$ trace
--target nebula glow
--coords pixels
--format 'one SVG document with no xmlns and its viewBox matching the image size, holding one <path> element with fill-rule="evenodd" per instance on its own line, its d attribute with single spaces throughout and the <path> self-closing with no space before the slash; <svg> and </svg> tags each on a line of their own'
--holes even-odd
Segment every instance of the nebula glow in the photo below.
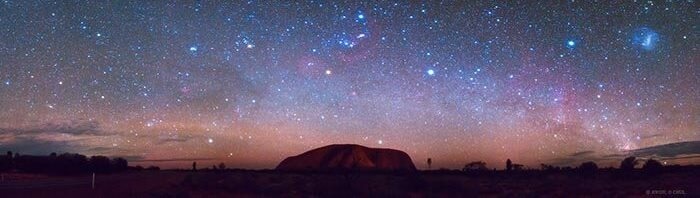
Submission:
<svg viewBox="0 0 700 198">
<path fill-rule="evenodd" d="M 229 168 L 271 168 L 284 158 L 317 147 L 337 143 L 349 143 L 406 150 L 418 167 L 426 167 L 425 160 L 432 157 L 434 167 L 458 168 L 471 161 L 484 160 L 490 168 L 502 168 L 506 158 L 536 168 L 540 163 L 572 165 L 591 159 L 605 166 L 619 163 L 619 158 L 638 149 L 671 143 L 700 141 L 700 78 L 697 7 L 692 1 L 675 3 L 623 2 L 612 4 L 581 2 L 555 4 L 544 1 L 500 2 L 475 1 L 471 3 L 428 1 L 422 4 L 405 2 L 261 1 L 216 2 L 114 1 L 97 2 L 5 0 L 0 5 L 0 149 L 29 154 L 47 154 L 51 152 L 76 152 L 92 155 L 126 156 L 133 162 L 185 168 L 196 160 L 203 166 L 225 162 Z M 669 163 L 698 163 L 697 148 L 669 155 L 654 155 Z"/>
<path fill-rule="evenodd" d="M 634 42 L 633 43 L 637 45 L 646 50 L 653 50 L 659 40 L 659 34 L 653 30 L 645 27 L 639 29 L 635 31 L 633 40 Z"/>
</svg>

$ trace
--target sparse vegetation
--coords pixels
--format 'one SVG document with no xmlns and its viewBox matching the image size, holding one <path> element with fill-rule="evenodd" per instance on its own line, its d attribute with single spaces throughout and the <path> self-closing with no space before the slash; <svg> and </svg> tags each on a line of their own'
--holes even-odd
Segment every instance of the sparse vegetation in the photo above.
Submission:
<svg viewBox="0 0 700 198">
<path fill-rule="evenodd" d="M 645 173 L 647 175 L 656 175 L 662 172 L 663 168 L 663 165 L 658 161 L 651 159 L 650 159 L 646 161 L 647 162 L 643 165 L 642 169 Z"/>
<path fill-rule="evenodd" d="M 600 168 L 593 162 L 584 162 L 575 169 L 542 164 L 542 170 L 525 169 L 517 171 L 521 165 L 510 162 L 511 170 L 487 170 L 485 162 L 477 161 L 467 163 L 463 171 L 446 169 L 430 170 L 414 172 L 364 172 L 360 171 L 314 172 L 295 172 L 264 170 L 258 171 L 234 169 L 226 169 L 223 163 L 194 172 L 189 170 L 171 171 L 156 171 L 161 169 L 152 165 L 144 170 L 154 171 L 141 171 L 98 177 L 98 188 L 92 190 L 83 176 L 74 178 L 84 184 L 59 188 L 25 189 L 2 189 L 3 195 L 29 197 L 53 195 L 58 191 L 62 194 L 80 197 L 140 197 L 144 196 L 171 197 L 215 197 L 280 196 L 305 197 L 309 196 L 332 197 L 351 195 L 361 197 L 371 197 L 375 196 L 388 197 L 433 196 L 442 197 L 505 196 L 547 196 L 560 197 L 572 194 L 595 197 L 644 196 L 646 190 L 671 186 L 689 195 L 699 193 L 694 187 L 699 180 L 700 166 L 662 166 L 657 160 L 647 160 L 641 171 L 632 171 L 622 180 L 614 178 L 618 171 L 613 168 Z M 89 169 L 94 168 L 92 164 L 106 164 L 103 157 L 87 157 L 75 154 L 48 155 L 49 159 L 65 157 L 88 163 L 83 168 Z M 108 164 L 123 166 L 125 161 L 111 159 Z M 627 167 L 635 160 L 625 159 L 623 164 Z M 61 177 L 55 181 L 63 181 L 72 177 Z M 653 172 L 656 177 L 643 177 Z M 144 169 L 136 165 L 131 170 Z"/>
<path fill-rule="evenodd" d="M 482 161 L 473 161 L 475 162 L 471 162 L 467 164 L 466 164 L 462 170 L 466 172 L 467 171 L 485 171 L 489 169 L 486 167 L 486 163 Z"/>
<path fill-rule="evenodd" d="M 14 171 L 28 173 L 59 174 L 75 174 L 92 172 L 101 173 L 111 173 L 124 171 L 128 169 L 128 162 L 122 158 L 117 158 L 111 159 L 104 156 L 93 156 L 89 158 L 83 155 L 70 153 L 64 153 L 59 155 L 55 153 L 52 153 L 46 156 L 21 155 L 18 153 L 13 153 L 8 151 L 6 156 L 0 156 L 0 171 Z"/>
<path fill-rule="evenodd" d="M 512 161 L 509 159 L 507 159 L 506 164 L 506 170 L 508 171 L 512 171 L 513 169 Z"/>
<path fill-rule="evenodd" d="M 634 169 L 638 162 L 635 157 L 627 157 L 622 161 L 619 169 L 623 171 L 630 171 Z"/>
<path fill-rule="evenodd" d="M 587 162 L 585 162 L 581 164 L 578 168 L 580 173 L 585 177 L 591 177 L 595 176 L 596 172 L 598 171 L 598 167 L 597 164 L 591 161 Z"/>
<path fill-rule="evenodd" d="M 430 158 L 428 158 L 427 161 L 428 168 L 430 171 L 432 163 L 432 159 Z"/>
</svg>

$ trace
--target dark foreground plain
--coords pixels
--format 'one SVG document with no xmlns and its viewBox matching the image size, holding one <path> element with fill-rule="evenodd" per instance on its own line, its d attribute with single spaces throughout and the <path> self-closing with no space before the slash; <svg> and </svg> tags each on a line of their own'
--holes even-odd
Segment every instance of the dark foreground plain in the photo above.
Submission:
<svg viewBox="0 0 700 198">
<path fill-rule="evenodd" d="M 4 181 L 0 182 L 0 197 L 457 197 L 478 195 L 489 196 L 526 197 L 532 196 L 561 197 L 579 196 L 584 197 L 698 197 L 700 190 L 697 186 L 700 181 L 700 170 L 667 172 L 652 176 L 632 173 L 626 174 L 618 174 L 613 171 L 600 171 L 594 175 L 580 175 L 569 172 L 522 171 L 518 172 L 488 171 L 476 173 L 467 173 L 456 171 L 425 171 L 404 174 L 398 173 L 306 173 L 263 171 L 228 170 L 224 171 L 146 171 L 115 174 L 97 175 L 95 189 L 92 189 L 91 175 L 71 176 L 51 176 L 20 174 L 4 174 Z"/>
</svg>

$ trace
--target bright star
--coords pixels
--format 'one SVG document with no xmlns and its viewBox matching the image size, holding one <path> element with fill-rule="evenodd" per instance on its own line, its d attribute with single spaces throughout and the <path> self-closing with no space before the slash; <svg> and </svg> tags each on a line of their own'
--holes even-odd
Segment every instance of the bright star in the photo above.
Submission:
<svg viewBox="0 0 700 198">
<path fill-rule="evenodd" d="M 428 69 L 430 70 L 427 70 L 427 74 L 433 76 L 435 73 L 436 72 L 432 69 Z"/>
<path fill-rule="evenodd" d="M 359 14 L 358 17 L 358 19 L 364 19 L 364 15 L 363 14 Z"/>
<path fill-rule="evenodd" d="M 569 40 L 567 43 L 567 45 L 571 47 L 575 46 L 576 42 L 575 44 L 575 41 Z"/>
<path fill-rule="evenodd" d="M 195 52 L 199 49 L 195 46 L 193 46 L 188 49 L 192 52 Z"/>
</svg>

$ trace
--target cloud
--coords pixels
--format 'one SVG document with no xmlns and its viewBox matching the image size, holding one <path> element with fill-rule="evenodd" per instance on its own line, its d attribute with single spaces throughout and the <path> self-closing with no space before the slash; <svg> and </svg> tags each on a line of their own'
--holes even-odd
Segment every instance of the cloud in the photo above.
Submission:
<svg viewBox="0 0 700 198">
<path fill-rule="evenodd" d="M 45 140 L 32 137 L 15 137 L 12 141 L 6 142 L 0 142 L 0 151 L 11 151 L 18 152 L 21 154 L 44 155 L 48 155 L 52 152 L 60 153 L 67 152 L 77 152 L 76 148 L 73 146 L 75 141 L 57 141 Z"/>
<path fill-rule="evenodd" d="M 582 151 L 574 153 L 569 156 L 574 157 L 589 155 L 594 153 L 594 151 L 586 150 L 588 151 Z"/>
<path fill-rule="evenodd" d="M 585 151 L 581 151 L 570 154 L 569 155 L 553 159 L 549 163 L 556 166 L 566 166 L 577 165 L 582 162 L 589 161 L 598 161 L 603 160 L 605 159 L 595 155 L 594 156 L 595 152 L 591 150 L 583 150 Z"/>
<path fill-rule="evenodd" d="M 111 133 L 101 130 L 99 122 L 90 120 L 91 121 L 77 120 L 71 120 L 73 121 L 65 122 L 53 123 L 51 122 L 38 125 L 22 127 L 18 128 L 0 128 L 0 134 L 7 135 L 31 135 L 54 134 L 59 134 L 82 135 L 103 136 L 114 135 Z"/>
<path fill-rule="evenodd" d="M 102 134 L 102 131 L 100 130 L 100 126 L 99 122 L 95 121 L 73 121 L 65 123 L 47 123 L 37 130 L 41 133 L 50 132 L 67 134 L 80 135 L 93 135 Z"/>
<path fill-rule="evenodd" d="M 688 159 L 700 159 L 700 155 L 692 155 L 688 156 L 682 156 L 672 157 L 660 158 L 666 160 L 671 160 Z"/>
<path fill-rule="evenodd" d="M 87 153 L 85 154 L 89 154 L 108 155 L 116 155 L 124 153 L 131 153 L 131 150 L 119 147 L 91 147 L 93 148 L 88 148 L 83 151 Z"/>
<path fill-rule="evenodd" d="M 550 161 L 551 165 L 564 166 L 576 165 L 579 163 L 587 161 L 593 161 L 597 163 L 608 162 L 613 164 L 617 163 L 626 157 L 633 156 L 640 158 L 651 158 L 667 160 L 688 159 L 693 160 L 700 159 L 700 141 L 691 141 L 687 142 L 681 142 L 659 145 L 622 152 L 599 155 L 593 151 L 582 151 L 573 153 L 567 156 L 556 158 Z"/>
<path fill-rule="evenodd" d="M 629 154 L 635 156 L 647 156 L 670 157 L 675 157 L 685 155 L 693 155 L 700 154 L 700 141 L 689 141 L 687 142 L 680 142 L 660 145 L 638 149 L 630 151 L 629 150 Z"/>
<path fill-rule="evenodd" d="M 659 133 L 660 134 L 654 134 L 641 136 L 640 138 L 643 139 L 648 139 L 653 138 L 660 137 L 663 135 Z"/>
<path fill-rule="evenodd" d="M 171 135 L 173 136 L 160 136 L 158 140 L 160 144 L 174 142 L 184 142 L 188 141 L 194 137 L 186 137 L 175 135 Z"/>
<path fill-rule="evenodd" d="M 49 122 L 45 123 L 11 128 L 13 127 L 0 128 L 0 150 L 10 150 L 26 154 L 45 155 L 53 152 L 60 153 L 64 152 L 91 153 L 105 153 L 105 148 L 95 147 L 89 144 L 89 141 L 85 141 L 95 137 L 101 137 L 115 135 L 116 133 L 105 131 L 101 129 L 99 122 L 91 120 L 74 120 L 63 122 Z"/>
</svg>

